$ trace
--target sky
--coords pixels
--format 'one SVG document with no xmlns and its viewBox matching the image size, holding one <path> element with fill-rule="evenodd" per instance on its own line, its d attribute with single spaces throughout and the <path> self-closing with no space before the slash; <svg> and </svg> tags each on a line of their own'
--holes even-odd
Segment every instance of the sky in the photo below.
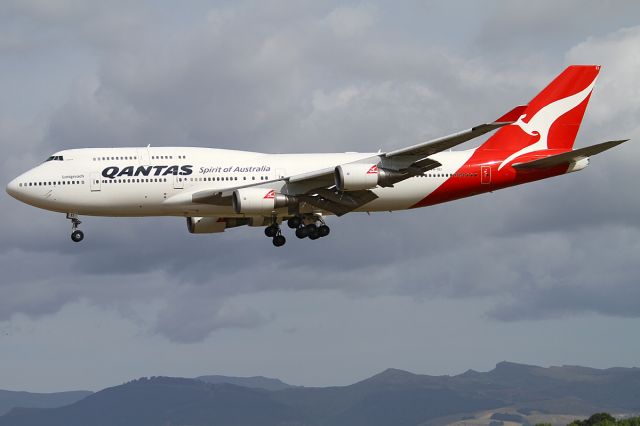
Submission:
<svg viewBox="0 0 640 426">
<path fill-rule="evenodd" d="M 433 207 L 393 213 L 355 214 L 329 219 L 332 236 L 316 241 L 289 239 L 288 245 L 276 250 L 258 227 L 233 229 L 219 235 L 190 235 L 182 218 L 82 218 L 85 240 L 79 245 L 69 240 L 70 225 L 63 215 L 33 208 L 0 193 L 0 389 L 46 392 L 79 389 L 97 390 L 143 376 L 263 375 L 306 386 L 347 385 L 392 367 L 424 374 L 458 374 L 470 369 L 486 371 L 502 360 L 541 365 L 640 366 L 640 199 L 636 166 L 640 153 L 640 3 L 633 1 L 476 1 L 332 2 L 272 0 L 206 2 L 62 0 L 4 0 L 0 5 L 0 178 L 5 184 L 58 150 L 81 147 L 128 146 L 197 146 L 270 152 L 330 152 L 391 150 L 461 130 L 493 119 L 529 100 L 570 63 L 603 65 L 575 147 L 624 138 L 632 141 L 593 158 L 588 168 L 577 173 Z M 475 147 L 482 139 L 460 147 Z"/>
</svg>

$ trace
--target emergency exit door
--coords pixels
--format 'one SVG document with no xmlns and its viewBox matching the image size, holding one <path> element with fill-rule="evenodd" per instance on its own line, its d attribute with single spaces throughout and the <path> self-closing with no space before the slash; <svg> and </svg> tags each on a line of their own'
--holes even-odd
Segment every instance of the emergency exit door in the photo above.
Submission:
<svg viewBox="0 0 640 426">
<path fill-rule="evenodd" d="M 102 177 L 100 173 L 96 172 L 92 173 L 91 172 L 90 183 L 90 188 L 92 192 L 99 191 L 101 190 L 101 179 Z"/>
</svg>

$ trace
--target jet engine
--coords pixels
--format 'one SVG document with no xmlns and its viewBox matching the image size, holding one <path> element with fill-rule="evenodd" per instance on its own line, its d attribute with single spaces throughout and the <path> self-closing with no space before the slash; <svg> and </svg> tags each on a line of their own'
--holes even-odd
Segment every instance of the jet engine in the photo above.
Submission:
<svg viewBox="0 0 640 426">
<path fill-rule="evenodd" d="M 232 200 L 234 211 L 239 214 L 267 214 L 276 209 L 289 206 L 293 200 L 284 194 L 276 193 L 274 189 L 250 187 L 237 189 L 233 193 Z"/>
<path fill-rule="evenodd" d="M 378 184 L 378 166 L 375 164 L 370 164 L 353 163 L 336 166 L 335 170 L 335 183 L 337 188 L 342 191 L 352 191 L 370 189 L 375 188 Z"/>
<path fill-rule="evenodd" d="M 187 223 L 188 231 L 193 234 L 208 233 L 216 233 L 223 232 L 227 226 L 227 223 L 223 219 L 216 217 L 187 217 Z"/>
<path fill-rule="evenodd" d="M 378 186 L 389 187 L 401 180 L 406 179 L 405 175 L 398 171 L 380 168 L 375 164 L 366 164 L 353 163 L 337 166 L 335 169 L 335 183 L 337 188 L 342 191 L 352 191 L 372 189 Z"/>
</svg>

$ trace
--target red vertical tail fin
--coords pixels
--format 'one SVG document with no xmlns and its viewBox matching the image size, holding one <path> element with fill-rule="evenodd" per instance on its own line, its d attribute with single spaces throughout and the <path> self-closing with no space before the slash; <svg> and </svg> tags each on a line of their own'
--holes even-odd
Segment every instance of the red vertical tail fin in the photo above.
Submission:
<svg viewBox="0 0 640 426">
<path fill-rule="evenodd" d="M 478 149 L 485 150 L 491 150 L 510 151 L 512 153 L 498 166 L 501 168 L 515 158 L 528 153 L 544 150 L 571 150 L 573 145 L 600 68 L 596 65 L 572 65 L 567 68 L 544 89 L 532 99 L 516 122 L 500 129 Z"/>
</svg>

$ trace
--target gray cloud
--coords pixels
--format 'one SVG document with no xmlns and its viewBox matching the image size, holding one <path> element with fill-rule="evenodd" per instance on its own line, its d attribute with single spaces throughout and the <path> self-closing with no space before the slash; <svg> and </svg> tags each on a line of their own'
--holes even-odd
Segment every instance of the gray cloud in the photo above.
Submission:
<svg viewBox="0 0 640 426">
<path fill-rule="evenodd" d="M 404 146 L 491 119 L 529 98 L 569 62 L 600 62 L 605 65 L 579 138 L 583 145 L 617 137 L 640 138 L 636 117 L 637 28 L 619 29 L 636 5 L 614 8 L 615 21 L 599 25 L 597 37 L 571 26 L 571 44 L 560 36 L 562 17 L 571 12 L 566 4 L 544 28 L 551 28 L 537 46 L 549 46 L 563 63 L 544 61 L 533 51 L 509 61 L 496 60 L 495 37 L 514 50 L 537 33 L 539 20 L 550 7 L 497 4 L 478 37 L 480 50 L 432 44 L 419 33 L 414 40 L 400 43 L 402 28 L 388 28 L 385 8 L 365 4 L 317 6 L 312 1 L 302 6 L 284 2 L 281 9 L 251 2 L 210 9 L 167 32 L 143 17 L 151 6 L 142 6 L 119 20 L 120 5 L 108 12 L 95 5 L 77 8 L 75 2 L 63 2 L 53 9 L 38 1 L 4 10 L 43 27 L 34 36 L 21 25 L 14 27 L 14 50 L 34 53 L 33 38 L 56 32 L 52 44 L 63 50 L 86 49 L 98 58 L 78 73 L 56 106 L 30 118 L 6 116 L 0 122 L 0 139 L 8 141 L 0 175 L 6 181 L 59 148 L 92 146 L 193 145 L 275 152 L 374 150 Z M 120 219 L 85 218 L 87 237 L 80 248 L 68 241 L 68 225 L 62 217 L 22 206 L 3 194 L 3 238 L 0 244 L 0 265 L 12 276 L 1 285 L 0 319 L 7 321 L 19 313 L 34 316 L 53 315 L 66 305 L 84 300 L 101 307 L 116 307 L 124 312 L 148 299 L 159 309 L 144 321 L 148 329 L 173 341 L 195 343 L 220 329 L 260 327 L 274 320 L 268 310 L 234 304 L 234 297 L 272 291 L 302 292 L 307 290 L 338 289 L 355 298 L 383 295 L 452 299 L 493 298 L 501 301 L 488 311 L 489 318 L 507 321 L 589 312 L 638 317 L 640 313 L 626 302 L 632 298 L 638 248 L 632 237 L 637 235 L 640 207 L 633 183 L 637 145 L 629 144 L 593 160 L 593 166 L 581 173 L 420 211 L 356 215 L 330 221 L 335 234 L 314 244 L 293 239 L 281 250 L 274 250 L 257 229 L 237 229 L 221 235 L 191 236 L 180 218 Z M 512 38 L 503 37 L 508 16 L 514 16 Z M 584 26 L 596 19 L 589 14 L 579 19 Z M 596 284 L 607 281 L 606 298 Z M 158 10 L 152 8 L 152 16 L 164 23 Z"/>
</svg>

